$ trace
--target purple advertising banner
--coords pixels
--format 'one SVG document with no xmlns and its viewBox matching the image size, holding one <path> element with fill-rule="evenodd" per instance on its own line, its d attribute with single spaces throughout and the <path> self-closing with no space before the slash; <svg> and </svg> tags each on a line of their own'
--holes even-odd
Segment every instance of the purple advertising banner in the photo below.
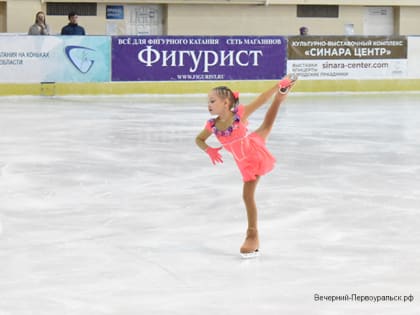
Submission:
<svg viewBox="0 0 420 315">
<path fill-rule="evenodd" d="M 280 78 L 286 73 L 287 41 L 285 37 L 277 36 L 113 36 L 112 41 L 112 81 L 183 81 L 206 80 L 275 80 Z"/>
</svg>

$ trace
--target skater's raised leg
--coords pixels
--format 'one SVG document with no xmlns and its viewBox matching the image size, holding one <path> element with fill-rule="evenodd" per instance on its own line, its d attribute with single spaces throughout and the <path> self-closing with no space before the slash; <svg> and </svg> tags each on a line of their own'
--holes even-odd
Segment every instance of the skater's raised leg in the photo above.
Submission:
<svg viewBox="0 0 420 315">
<path fill-rule="evenodd" d="M 272 103 L 267 111 L 264 119 L 262 123 L 259 128 L 255 130 L 255 133 L 259 134 L 264 140 L 266 140 L 271 132 L 273 126 L 275 121 L 281 104 L 286 97 L 286 94 L 283 94 L 277 93 L 272 102 Z"/>
<path fill-rule="evenodd" d="M 281 103 L 286 99 L 287 95 L 294 83 L 298 78 L 294 76 L 287 76 L 279 82 L 279 87 L 286 86 L 285 92 L 281 92 L 282 88 L 279 88 L 279 92 L 275 96 L 273 100 L 271 105 L 267 111 L 264 119 L 262 123 L 259 128 L 254 132 L 258 133 L 265 141 L 267 139 L 271 131 L 277 116 Z"/>
</svg>

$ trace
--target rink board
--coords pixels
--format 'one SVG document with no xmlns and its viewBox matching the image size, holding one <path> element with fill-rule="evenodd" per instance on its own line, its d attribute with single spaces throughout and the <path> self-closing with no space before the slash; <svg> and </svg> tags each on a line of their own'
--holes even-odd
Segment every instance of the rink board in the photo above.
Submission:
<svg viewBox="0 0 420 315">
<path fill-rule="evenodd" d="M 135 94 L 180 94 L 191 93 L 195 94 L 206 93 L 210 89 L 216 86 L 223 85 L 229 86 L 236 90 L 248 93 L 257 93 L 276 81 L 196 81 L 192 82 L 125 82 L 121 83 L 115 82 L 89 83 L 56 83 L 52 82 L 35 84 L 0 84 L 0 96 L 13 95 L 42 95 L 46 96 L 61 95 L 99 95 L 103 94 L 108 95 Z M 407 79 L 405 80 L 321 80 L 314 81 L 304 80 L 298 81 L 294 89 L 295 92 L 358 92 L 405 91 L 420 91 L 420 79 Z"/>
</svg>

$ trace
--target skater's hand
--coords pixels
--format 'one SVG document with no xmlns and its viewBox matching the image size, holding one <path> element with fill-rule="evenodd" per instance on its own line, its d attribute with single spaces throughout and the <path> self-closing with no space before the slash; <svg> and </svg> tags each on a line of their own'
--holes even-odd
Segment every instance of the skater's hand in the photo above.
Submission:
<svg viewBox="0 0 420 315">
<path fill-rule="evenodd" d="M 217 148 L 213 148 L 209 146 L 205 151 L 209 156 L 214 166 L 217 163 L 223 163 L 222 157 L 220 153 L 218 152 L 223 148 L 221 147 Z"/>
<path fill-rule="evenodd" d="M 297 80 L 298 78 L 296 74 L 288 74 L 288 75 L 278 82 L 279 93 L 284 94 L 286 94 L 294 84 Z"/>
</svg>

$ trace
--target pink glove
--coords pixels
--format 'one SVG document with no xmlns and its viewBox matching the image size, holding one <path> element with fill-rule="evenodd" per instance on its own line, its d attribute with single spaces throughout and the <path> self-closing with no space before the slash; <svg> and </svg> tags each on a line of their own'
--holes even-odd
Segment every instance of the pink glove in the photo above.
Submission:
<svg viewBox="0 0 420 315">
<path fill-rule="evenodd" d="M 295 82 L 298 78 L 296 74 L 288 74 L 288 75 L 281 80 L 280 80 L 278 84 L 279 92 L 282 94 L 286 94 L 289 90 L 290 88 Z"/>
<path fill-rule="evenodd" d="M 222 149 L 222 147 L 217 148 L 213 148 L 209 146 L 205 151 L 209 156 L 214 166 L 217 163 L 215 162 L 222 163 L 223 163 L 222 157 L 220 153 L 218 151 Z"/>
</svg>

